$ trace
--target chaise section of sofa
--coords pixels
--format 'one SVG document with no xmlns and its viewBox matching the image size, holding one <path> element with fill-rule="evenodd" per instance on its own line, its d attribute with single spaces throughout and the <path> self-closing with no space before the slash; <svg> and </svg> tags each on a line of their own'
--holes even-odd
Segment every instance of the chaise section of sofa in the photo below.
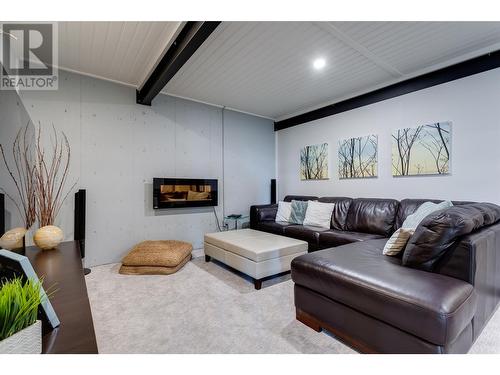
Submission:
<svg viewBox="0 0 500 375">
<path fill-rule="evenodd" d="M 295 283 L 295 302 L 297 309 L 297 318 L 310 326 L 313 319 L 316 326 L 331 330 L 350 344 L 363 351 L 381 353 L 459 353 L 467 350 L 473 343 L 472 321 L 477 305 L 477 297 L 471 284 L 454 278 L 401 266 L 401 259 L 381 255 L 386 240 L 381 239 L 360 242 L 320 251 L 296 258 L 292 261 L 292 278 Z M 371 329 L 376 326 L 389 326 L 393 338 L 389 341 L 380 331 Z"/>
</svg>

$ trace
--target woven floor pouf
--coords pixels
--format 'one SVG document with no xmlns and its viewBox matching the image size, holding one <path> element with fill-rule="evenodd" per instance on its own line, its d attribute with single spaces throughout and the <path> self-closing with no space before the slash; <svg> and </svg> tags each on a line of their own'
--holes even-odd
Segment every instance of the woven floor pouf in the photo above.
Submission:
<svg viewBox="0 0 500 375">
<path fill-rule="evenodd" d="M 123 258 L 121 267 L 119 271 L 120 274 L 135 275 L 168 275 L 176 272 L 186 264 L 191 258 L 192 245 L 186 242 L 174 240 L 161 240 L 159 241 L 144 241 L 138 244 Z"/>
</svg>

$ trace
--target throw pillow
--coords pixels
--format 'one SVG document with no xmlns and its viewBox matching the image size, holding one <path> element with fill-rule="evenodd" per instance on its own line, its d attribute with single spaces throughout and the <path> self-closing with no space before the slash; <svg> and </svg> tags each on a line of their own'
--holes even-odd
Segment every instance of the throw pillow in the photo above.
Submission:
<svg viewBox="0 0 500 375">
<path fill-rule="evenodd" d="M 458 239 L 485 226 L 491 225 L 500 221 L 500 206 L 490 203 L 472 203 L 455 206 L 436 212 L 426 217 L 419 225 L 404 251 L 402 265 L 411 267 L 428 271 L 432 271 L 439 260 L 454 243 Z"/>
<path fill-rule="evenodd" d="M 401 228 L 394 232 L 384 247 L 383 252 L 384 255 L 393 256 L 399 255 L 402 250 L 404 250 L 406 246 L 419 224 L 426 217 L 434 212 L 451 207 L 453 204 L 449 201 L 445 201 L 438 204 L 431 202 L 426 202 L 420 205 L 415 212 L 407 217 L 403 223 Z"/>
<path fill-rule="evenodd" d="M 328 229 L 330 228 L 331 219 L 335 204 L 333 203 L 325 203 L 314 201 L 308 201 L 305 217 L 303 221 L 303 225 L 307 225 L 316 226 Z"/>
<path fill-rule="evenodd" d="M 384 255 L 393 256 L 397 256 L 405 248 L 408 241 L 415 231 L 414 229 L 405 228 L 401 228 L 394 232 L 393 235 L 389 239 L 384 247 L 383 252 Z"/>
<path fill-rule="evenodd" d="M 278 202 L 278 209 L 275 220 L 277 222 L 288 222 L 290 218 L 291 212 L 291 202 L 287 202 L 282 201 Z"/>
<path fill-rule="evenodd" d="M 304 201 L 292 200 L 291 205 L 291 213 L 290 217 L 289 222 L 295 224 L 303 224 L 308 204 L 308 201 Z"/>
<path fill-rule="evenodd" d="M 426 202 L 420 205 L 417 210 L 406 218 L 402 225 L 402 228 L 416 229 L 417 227 L 424 218 L 434 212 L 454 206 L 450 201 L 444 201 L 438 204 L 431 202 Z"/>
</svg>

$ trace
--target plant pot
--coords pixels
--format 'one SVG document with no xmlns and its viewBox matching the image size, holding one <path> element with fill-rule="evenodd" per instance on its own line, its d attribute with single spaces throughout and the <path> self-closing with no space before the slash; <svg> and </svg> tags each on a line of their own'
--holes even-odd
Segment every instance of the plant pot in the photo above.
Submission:
<svg viewBox="0 0 500 375">
<path fill-rule="evenodd" d="M 39 319 L 35 323 L 28 327 L 1 341 L 0 342 L 0 354 L 41 354 L 42 350 L 42 325 Z"/>
<path fill-rule="evenodd" d="M 38 229 L 35 233 L 33 240 L 36 246 L 43 250 L 47 250 L 56 248 L 59 244 L 63 241 L 64 237 L 63 231 L 59 228 L 53 225 L 49 225 Z"/>
</svg>

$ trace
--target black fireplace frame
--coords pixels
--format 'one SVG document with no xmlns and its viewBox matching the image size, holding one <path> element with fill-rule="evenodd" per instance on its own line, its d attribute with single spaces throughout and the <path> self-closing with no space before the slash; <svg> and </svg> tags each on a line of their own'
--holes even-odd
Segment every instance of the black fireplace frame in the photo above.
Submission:
<svg viewBox="0 0 500 375">
<path fill-rule="evenodd" d="M 153 178 L 153 209 L 183 208 L 194 207 L 212 207 L 218 205 L 218 179 L 202 179 L 180 178 Z M 163 202 L 160 200 L 161 190 L 161 185 L 210 185 L 211 189 L 211 199 L 206 201 L 187 200 L 179 201 Z"/>
</svg>

